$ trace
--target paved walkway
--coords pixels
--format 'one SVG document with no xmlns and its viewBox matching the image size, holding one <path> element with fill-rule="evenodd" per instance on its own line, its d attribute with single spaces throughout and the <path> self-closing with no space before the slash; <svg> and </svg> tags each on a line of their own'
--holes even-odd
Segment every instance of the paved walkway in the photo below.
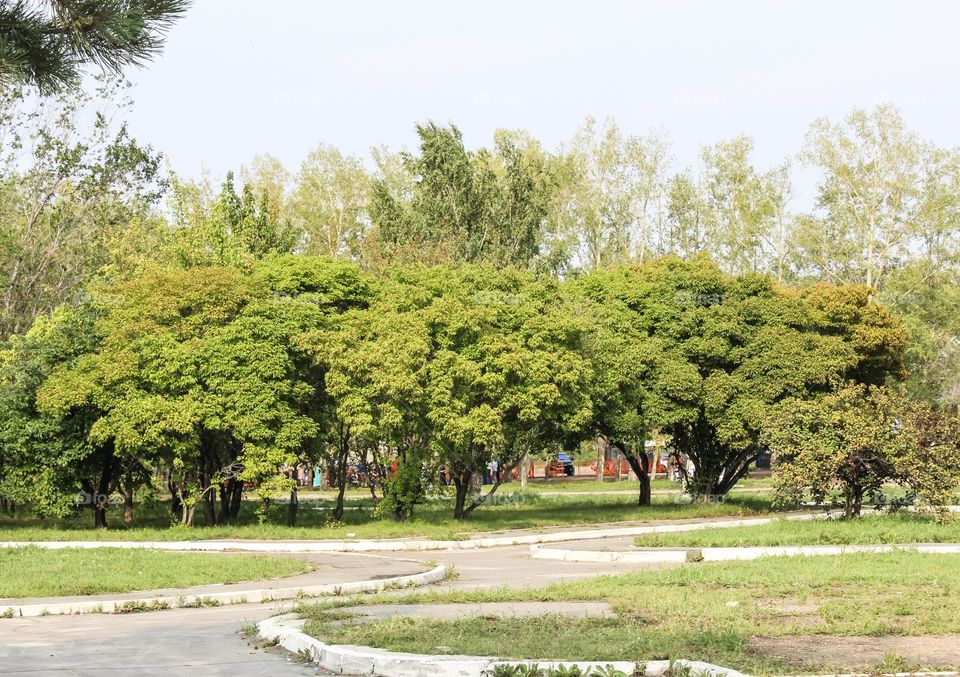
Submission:
<svg viewBox="0 0 960 677">
<path fill-rule="evenodd" d="M 0 619 L 0 673 L 49 676 L 62 675 L 101 676 L 135 674 L 152 677 L 229 675 L 235 677 L 270 675 L 316 674 L 316 668 L 297 664 L 297 659 L 287 654 L 257 650 L 240 637 L 240 628 L 291 608 L 292 603 L 276 602 L 264 605 L 239 605 L 199 609 L 178 609 L 120 616 L 99 614 Z M 453 567 L 455 576 L 436 587 L 448 589 L 542 586 L 559 581 L 651 568 L 646 565 L 561 563 L 529 559 L 527 545 L 480 550 L 402 553 L 402 557 L 349 555 L 332 552 L 317 556 L 331 575 L 348 577 L 354 580 L 364 577 L 372 568 L 403 567 L 423 568 L 438 561 Z"/>
<path fill-rule="evenodd" d="M 0 620 L 0 673 L 7 675 L 103 677 L 107 675 L 137 675 L 145 677 L 259 677 L 265 675 L 316 675 L 315 667 L 303 664 L 286 652 L 258 650 L 239 635 L 238 629 L 290 608 L 288 604 L 275 603 L 202 609 L 182 609 L 121 616 L 95 614 L 79 616 L 54 616 Z"/>
</svg>

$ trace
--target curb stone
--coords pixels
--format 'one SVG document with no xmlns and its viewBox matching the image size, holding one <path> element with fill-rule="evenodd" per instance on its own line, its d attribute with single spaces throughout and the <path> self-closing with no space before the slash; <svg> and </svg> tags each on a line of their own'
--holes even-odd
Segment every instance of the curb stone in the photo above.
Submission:
<svg viewBox="0 0 960 677">
<path fill-rule="evenodd" d="M 134 611 L 197 607 L 249 603 L 259 603 L 319 596 L 377 592 L 391 587 L 418 586 L 441 581 L 447 576 L 446 565 L 439 565 L 429 570 L 416 574 L 369 580 L 279 588 L 269 588 L 197 595 L 170 595 L 142 598 L 121 598 L 110 600 L 97 600 L 17 605 L 0 605 L 0 618 L 95 613 L 121 613 Z"/>
<path fill-rule="evenodd" d="M 662 677 L 670 669 L 670 661 L 658 660 L 641 663 L 618 661 L 520 661 L 481 656 L 429 655 L 393 652 L 369 647 L 327 644 L 303 632 L 304 619 L 295 614 L 285 614 L 266 619 L 257 624 L 258 636 L 289 651 L 309 658 L 323 669 L 337 675 L 353 675 L 371 677 L 485 677 L 498 665 L 535 665 L 553 669 L 578 667 L 582 670 L 609 666 L 629 676 L 635 675 L 640 667 L 646 677 Z M 737 671 L 708 663 L 678 659 L 673 664 L 689 667 L 692 674 L 714 677 L 750 677 Z"/>
</svg>

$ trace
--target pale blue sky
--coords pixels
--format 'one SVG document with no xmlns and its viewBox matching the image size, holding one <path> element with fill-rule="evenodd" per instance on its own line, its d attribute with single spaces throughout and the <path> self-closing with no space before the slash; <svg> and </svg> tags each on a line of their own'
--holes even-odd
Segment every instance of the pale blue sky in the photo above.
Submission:
<svg viewBox="0 0 960 677">
<path fill-rule="evenodd" d="M 767 166 L 797 152 L 809 123 L 819 116 L 840 117 L 852 108 L 890 100 L 901 107 L 910 126 L 941 145 L 960 145 L 960 90 L 958 86 L 960 2 L 854 1 L 740 2 L 490 1 L 476 2 L 248 0 L 195 0 L 195 5 L 170 35 L 165 54 L 144 71 L 131 72 L 137 105 L 130 124 L 137 137 L 166 152 L 174 169 L 189 177 L 208 169 L 215 178 L 267 151 L 293 169 L 321 140 L 361 156 L 381 142 L 396 148 L 414 143 L 413 123 L 427 119 L 458 124 L 469 146 L 486 145 L 497 127 L 526 128 L 552 148 L 569 137 L 586 116 L 614 116 L 626 131 L 641 133 L 655 127 L 668 131 L 678 167 L 693 163 L 700 145 L 746 132 L 757 140 L 757 164 Z"/>
</svg>

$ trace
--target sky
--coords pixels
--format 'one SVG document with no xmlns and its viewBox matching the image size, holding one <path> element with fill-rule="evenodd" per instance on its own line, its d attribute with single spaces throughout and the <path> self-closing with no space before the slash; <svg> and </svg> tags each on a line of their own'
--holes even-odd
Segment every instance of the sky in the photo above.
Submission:
<svg viewBox="0 0 960 677">
<path fill-rule="evenodd" d="M 165 52 L 144 70 L 130 72 L 136 103 L 129 125 L 137 138 L 164 151 L 172 168 L 185 177 L 220 176 L 262 153 L 272 154 L 293 170 L 321 141 L 362 157 L 381 143 L 395 149 L 415 146 L 415 123 L 430 120 L 458 125 L 469 148 L 487 145 L 497 128 L 526 128 L 550 149 L 566 141 L 587 116 L 614 117 L 625 132 L 641 134 L 657 128 L 668 134 L 677 168 L 694 165 L 700 146 L 745 133 L 756 139 L 755 164 L 765 169 L 797 154 L 809 124 L 819 117 L 841 118 L 852 109 L 891 101 L 901 108 L 909 127 L 941 146 L 960 146 L 960 39 L 960 3 L 924 1 L 632 1 L 446 1 L 194 0 L 194 5 L 169 34 Z"/>
</svg>

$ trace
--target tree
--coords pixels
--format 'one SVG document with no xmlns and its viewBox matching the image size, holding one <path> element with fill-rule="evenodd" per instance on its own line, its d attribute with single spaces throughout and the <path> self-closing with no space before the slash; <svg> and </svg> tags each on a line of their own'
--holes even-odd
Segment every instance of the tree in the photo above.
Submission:
<svg viewBox="0 0 960 677">
<path fill-rule="evenodd" d="M 233 172 L 228 172 L 219 192 L 215 195 L 208 182 L 183 182 L 174 178 L 170 200 L 173 216 L 172 258 L 179 266 L 235 266 L 248 269 L 257 261 L 271 254 L 292 253 L 302 238 L 301 232 L 293 225 L 278 203 L 276 193 L 261 185 L 257 193 L 251 184 L 245 184 L 240 195 L 235 190 Z"/>
<path fill-rule="evenodd" d="M 353 263 L 321 257 L 301 256 L 270 257 L 255 268 L 254 277 L 277 298 L 265 300 L 261 313 L 271 326 L 280 325 L 279 339 L 286 345 L 290 371 L 299 380 L 299 387 L 310 394 L 298 402 L 298 411 L 307 414 L 317 427 L 317 432 L 306 444 L 302 444 L 296 457 L 299 463 L 313 466 L 325 461 L 338 479 L 339 494 L 333 514 L 335 521 L 342 518 L 348 458 L 355 436 L 351 422 L 340 415 L 327 383 L 330 359 L 318 359 L 318 353 L 328 358 L 329 342 L 353 311 L 367 307 L 372 296 L 370 283 Z M 295 485 L 291 491 L 288 521 L 292 524 L 296 518 L 297 493 Z"/>
<path fill-rule="evenodd" d="M 904 453 L 903 440 L 890 394 L 882 388 L 852 385 L 818 399 L 807 401 L 790 401 L 784 405 L 780 414 L 767 427 L 766 438 L 774 451 L 777 468 L 774 479 L 778 499 L 782 502 L 797 505 L 808 494 L 821 503 L 832 490 L 839 489 L 843 494 L 845 517 L 860 516 L 864 498 L 880 490 L 884 483 L 895 478 L 897 457 Z"/>
<path fill-rule="evenodd" d="M 554 183 L 549 160 L 536 144 L 522 145 L 523 137 L 498 132 L 493 150 L 466 151 L 460 131 L 455 127 L 444 128 L 429 122 L 417 127 L 420 143 L 419 155 L 403 154 L 403 165 L 414 179 L 408 194 L 399 193 L 383 179 L 374 180 L 371 213 L 384 257 L 395 260 L 434 263 L 456 261 L 531 267 L 543 253 L 542 245 Z"/>
<path fill-rule="evenodd" d="M 924 402 L 900 395 L 896 398 L 898 423 L 901 432 L 906 438 L 902 453 L 895 461 L 897 475 L 901 483 L 909 487 L 919 500 L 922 507 L 931 509 L 942 518 L 946 513 L 945 507 L 953 501 L 953 496 L 960 484 L 960 417 Z"/>
<path fill-rule="evenodd" d="M 577 438 L 590 418 L 589 363 L 579 351 L 584 326 L 563 306 L 555 282 L 541 281 L 516 271 L 487 268 L 438 269 L 420 283 L 434 296 L 423 310 L 431 327 L 434 350 L 430 360 L 427 393 L 430 408 L 427 414 L 432 430 L 431 442 L 448 468 L 456 489 L 454 518 L 465 519 L 491 495 L 519 462 L 533 451 L 552 448 Z M 475 479 L 496 462 L 489 493 L 469 498 Z"/>
<path fill-rule="evenodd" d="M 382 496 L 377 511 L 396 520 L 408 519 L 427 492 L 426 480 L 436 469 L 429 445 L 431 430 L 427 417 L 428 407 L 426 388 L 432 344 L 429 328 L 422 315 L 413 311 L 422 304 L 423 292 L 417 285 L 409 283 L 402 269 L 380 281 L 368 307 L 347 312 L 334 331 L 313 331 L 306 337 L 305 343 L 325 372 L 325 391 L 330 401 L 325 411 L 329 421 L 326 427 L 336 437 L 328 448 L 327 462 L 337 472 L 339 509 L 346 479 L 344 467 L 350 450 L 347 445 L 352 441 L 381 483 Z M 376 494 L 376 487 L 371 482 L 371 492 Z"/>
<path fill-rule="evenodd" d="M 923 204 L 931 198 L 924 191 L 936 183 L 925 182 L 924 171 L 933 149 L 906 128 L 899 111 L 891 105 L 881 105 L 871 112 L 858 108 L 837 125 L 823 118 L 811 125 L 802 159 L 823 171 L 818 198 L 821 218 L 810 221 L 803 236 L 804 254 L 816 273 L 833 282 L 860 283 L 880 290 L 899 261 L 910 256 L 911 249 L 917 238 Z"/>
<path fill-rule="evenodd" d="M 769 273 L 782 280 L 789 274 L 795 247 L 794 220 L 787 210 L 790 187 L 788 166 L 784 165 L 765 172 L 758 171 L 750 162 L 754 141 L 745 135 L 702 148 L 700 159 L 700 178 L 695 178 L 689 171 L 675 176 L 669 183 L 666 234 L 662 251 L 687 257 L 704 252 L 709 253 L 724 271 L 732 274 Z"/>
<path fill-rule="evenodd" d="M 939 511 L 949 502 L 960 481 L 960 420 L 925 403 L 910 400 L 901 393 L 883 386 L 848 384 L 818 399 L 785 402 L 766 427 L 765 438 L 774 450 L 777 470 L 773 478 L 780 503 L 795 505 L 808 496 L 821 503 L 835 489 L 843 495 L 845 517 L 860 516 L 864 499 L 880 493 L 885 482 L 895 482 L 909 488 L 924 506 Z"/>
<path fill-rule="evenodd" d="M 169 467 L 172 488 L 184 524 L 192 523 L 195 508 L 202 507 L 207 525 L 236 518 L 243 482 L 251 482 L 261 496 L 261 517 L 271 498 L 294 488 L 286 470 L 307 453 L 321 432 L 317 406 L 322 381 L 300 339 L 350 303 L 363 285 L 353 266 L 305 257 L 269 259 L 255 266 L 250 277 L 233 268 L 201 267 L 175 271 L 152 270 L 135 279 L 112 285 L 96 294 L 103 315 L 95 327 L 104 338 L 96 350 L 53 370 L 38 391 L 39 409 L 62 419 L 92 407 L 98 414 L 87 435 L 91 444 L 110 446 L 119 459 L 137 459 L 154 467 Z M 220 514 L 215 510 L 218 492 L 221 500 Z"/>
<path fill-rule="evenodd" d="M 697 369 L 658 337 L 651 336 L 643 327 L 649 320 L 642 315 L 644 309 L 632 303 L 638 288 L 636 270 L 619 267 L 608 271 L 597 271 L 571 282 L 572 292 L 585 306 L 581 312 L 589 320 L 590 330 L 584 342 L 584 348 L 591 361 L 592 376 L 591 381 L 592 419 L 589 430 L 620 449 L 640 482 L 639 505 L 651 504 L 650 461 L 645 450 L 645 443 L 653 431 L 681 413 L 676 407 L 686 393 L 695 390 L 700 383 Z"/>
<path fill-rule="evenodd" d="M 3 217 L 0 229 L 0 340 L 29 328 L 34 319 L 69 300 L 104 267 L 118 262 L 118 255 L 132 238 L 139 252 L 153 247 L 145 225 L 151 221 L 150 209 L 163 192 L 164 183 L 159 177 L 160 155 L 132 140 L 125 125 L 116 128 L 107 117 L 111 109 L 122 115 L 131 104 L 123 95 L 124 83 L 103 80 L 94 95 L 71 89 L 58 100 L 43 100 L 31 111 L 14 92 L 6 95 L 0 120 L 0 213 Z M 94 106 L 100 108 L 89 128 L 80 121 Z M 137 238 L 129 237 L 129 231 L 137 231 Z"/>
<path fill-rule="evenodd" d="M 0 496 L 7 502 L 28 505 L 40 516 L 64 516 L 81 505 L 92 510 L 95 526 L 106 527 L 105 499 L 115 488 L 121 476 L 112 446 L 93 443 L 88 435 L 101 412 L 95 407 L 78 407 L 65 417 L 46 414 L 38 404 L 38 392 L 52 372 L 94 350 L 100 338 L 96 330 L 97 313 L 88 304 L 74 308 L 62 307 L 49 316 L 41 316 L 25 335 L 13 337 L 8 348 L 0 353 Z M 75 499 L 82 491 L 86 500 L 78 504 Z"/>
<path fill-rule="evenodd" d="M 160 51 L 166 31 L 178 20 L 190 5 L 189 0 L 51 0 L 39 3 L 30 3 L 19 0 L 5 0 L 0 6 L 0 79 L 5 85 L 35 86 L 45 95 L 79 84 L 81 66 L 91 63 L 118 75 L 126 66 L 142 66 Z"/>
<path fill-rule="evenodd" d="M 754 272 L 774 272 L 782 280 L 784 273 L 784 262 L 788 254 L 790 236 L 787 230 L 785 209 L 789 184 L 785 166 L 761 174 L 750 163 L 749 156 L 753 149 L 753 141 L 749 137 L 741 136 L 734 139 L 704 148 L 701 154 L 704 171 L 704 183 L 711 220 L 712 242 L 711 253 L 726 271 L 735 274 Z"/>
<path fill-rule="evenodd" d="M 666 171 L 669 159 L 667 142 L 660 134 L 652 133 L 645 137 L 624 135 L 613 120 L 609 119 L 599 126 L 593 118 L 588 118 L 573 139 L 569 152 L 574 169 L 560 204 L 562 225 L 572 236 L 577 250 L 576 263 L 583 270 L 596 270 L 632 260 L 643 262 L 653 256 L 661 239 L 663 200 L 666 189 Z"/>
<path fill-rule="evenodd" d="M 370 200 L 370 178 L 361 161 L 357 157 L 345 156 L 333 146 L 321 145 L 307 155 L 300 169 L 291 201 L 291 208 L 294 217 L 306 236 L 302 248 L 304 253 L 332 256 L 346 256 L 356 260 L 363 259 L 365 242 L 370 230 L 369 204 Z"/>
<path fill-rule="evenodd" d="M 582 328 L 561 302 L 556 284 L 517 270 L 476 266 L 395 268 L 368 309 L 359 312 L 327 343 L 331 367 L 328 380 L 330 394 L 337 402 L 338 414 L 361 439 L 382 441 L 397 458 L 396 474 L 386 481 L 383 509 L 397 518 L 407 517 L 426 490 L 427 482 L 442 469 L 456 487 L 454 517 L 466 518 L 490 496 L 474 494 L 476 482 L 494 460 L 502 472 L 493 479 L 492 494 L 524 455 L 576 438 L 589 416 L 589 365 L 578 350 Z"/>
<path fill-rule="evenodd" d="M 775 286 L 770 279 L 759 275 L 727 276 L 705 258 L 687 262 L 667 257 L 635 270 L 626 302 L 636 313 L 636 329 L 661 342 L 667 355 L 678 355 L 697 372 L 694 386 L 688 385 L 688 369 L 670 369 L 655 389 L 670 405 L 660 431 L 670 436 L 672 448 L 690 458 L 695 472 L 686 478 L 689 491 L 702 499 L 725 494 L 746 472 L 761 450 L 759 438 L 765 419 L 779 401 L 826 391 L 835 379 L 850 378 L 873 383 L 898 370 L 905 336 L 899 325 L 885 309 L 869 301 L 869 292 L 863 288 L 818 286 L 801 295 Z"/>
</svg>

